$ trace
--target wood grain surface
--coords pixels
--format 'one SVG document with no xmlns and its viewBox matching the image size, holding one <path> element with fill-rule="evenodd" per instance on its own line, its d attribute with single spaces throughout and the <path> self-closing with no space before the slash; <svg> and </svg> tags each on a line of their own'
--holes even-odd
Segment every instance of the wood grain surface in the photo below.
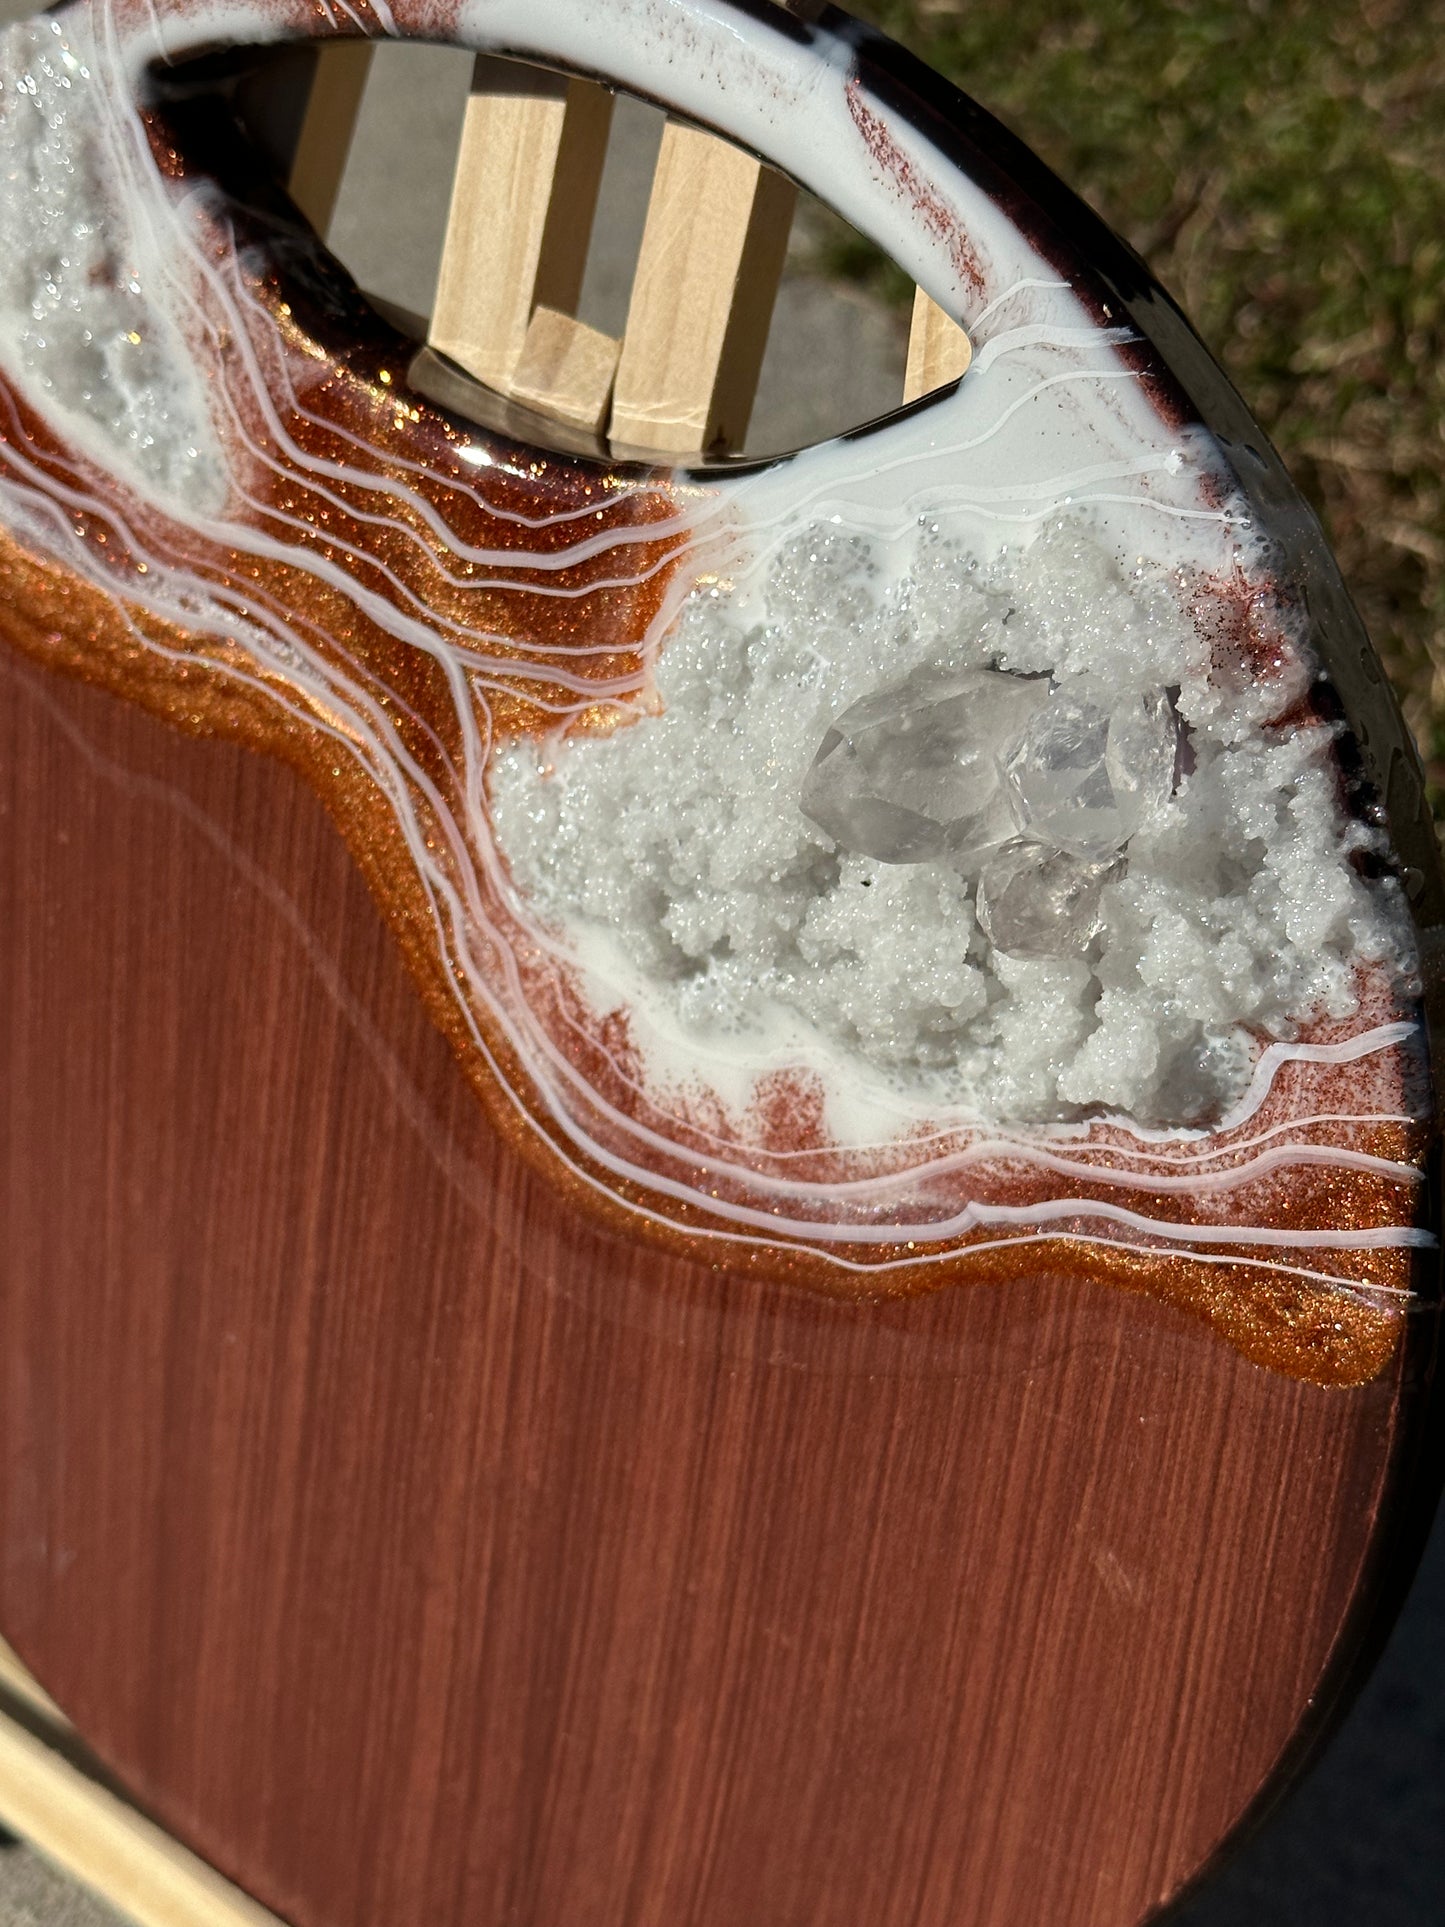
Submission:
<svg viewBox="0 0 1445 1927">
<path fill-rule="evenodd" d="M 682 455 L 744 446 L 783 267 L 797 197 L 793 183 L 737 146 L 671 119 L 663 133 L 638 259 L 615 386 L 610 432 L 613 444 Z"/>
<path fill-rule="evenodd" d="M 1053 1274 L 870 1308 L 650 1256 L 572 1216 L 492 1138 L 320 806 L 285 769 L 226 746 L 188 741 L 121 703 L 0 656 L 0 1626 L 90 1742 L 169 1828 L 297 1927 L 864 1927 L 1124 1927 L 1143 1918 L 1207 1859 L 1342 1683 L 1380 1582 L 1415 1531 L 1402 1452 L 1425 1323 L 1385 1377 L 1355 1392 L 1325 1391 L 1259 1370 L 1172 1309 Z"/>
<path fill-rule="evenodd" d="M 961 379 L 972 361 L 972 343 L 966 332 L 921 289 L 917 288 L 914 297 L 903 392 L 904 403 L 910 403 L 946 384 Z"/>
<path fill-rule="evenodd" d="M 580 294 L 613 112 L 613 95 L 599 86 L 518 63 L 478 57 L 462 130 L 429 340 L 474 378 L 506 394 L 524 352 L 530 320 L 539 303 L 572 317 Z"/>
</svg>

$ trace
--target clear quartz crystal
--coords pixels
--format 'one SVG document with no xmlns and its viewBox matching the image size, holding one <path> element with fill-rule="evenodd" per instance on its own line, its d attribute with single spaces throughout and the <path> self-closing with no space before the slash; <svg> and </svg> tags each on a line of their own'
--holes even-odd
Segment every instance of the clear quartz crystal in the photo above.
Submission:
<svg viewBox="0 0 1445 1927">
<path fill-rule="evenodd" d="M 1108 708 L 1057 694 L 1033 717 L 1022 738 L 1004 759 L 1007 794 L 1018 830 L 1035 841 L 1091 860 L 1115 854 L 1168 801 L 1173 789 L 1179 730 L 1172 704 L 1165 692 L 1130 692 Z"/>
<path fill-rule="evenodd" d="M 842 848 L 894 865 L 946 860 L 977 878 L 979 924 L 996 950 L 1020 958 L 1061 957 L 1083 953 L 1099 930 L 1102 885 L 1119 871 L 1127 842 L 1171 798 L 1180 731 L 1172 704 L 1164 691 L 1126 693 L 1108 707 L 1051 690 L 1047 682 L 988 669 L 951 674 L 923 670 L 854 704 L 833 722 L 803 783 L 801 809 Z"/>
<path fill-rule="evenodd" d="M 868 695 L 842 713 L 830 727 L 803 784 L 800 802 L 803 812 L 843 849 L 895 865 L 924 862 L 947 856 L 967 863 L 1007 838 L 1014 827 L 1001 775 L 1002 753 L 1017 742 L 1049 701 L 1047 683 L 987 669 L 952 673 L 918 672 L 899 685 Z"/>
<path fill-rule="evenodd" d="M 1076 955 L 1085 950 L 1099 929 L 1101 892 L 1105 882 L 1120 869 L 1118 858 L 1092 859 L 1017 837 L 1001 846 L 986 862 L 979 880 L 977 906 L 980 925 L 996 950 L 1019 958 L 1044 958 Z"/>
</svg>

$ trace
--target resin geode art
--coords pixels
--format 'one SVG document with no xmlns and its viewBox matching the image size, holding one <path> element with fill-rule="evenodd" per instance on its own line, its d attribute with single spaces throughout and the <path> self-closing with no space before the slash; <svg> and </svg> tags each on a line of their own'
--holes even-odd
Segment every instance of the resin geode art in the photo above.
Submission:
<svg viewBox="0 0 1445 1927">
<path fill-rule="evenodd" d="M 0 498 L 3 646 L 145 707 L 190 733 L 233 737 L 304 772 L 363 870 L 429 1008 L 491 1117 L 575 1205 L 716 1268 L 752 1268 L 843 1296 L 999 1288 L 1038 1263 L 1172 1301 L 1264 1364 L 1325 1383 L 1362 1382 L 1392 1354 L 1432 1237 L 1422 1182 L 1431 1104 L 1418 933 L 1433 928 L 1435 875 L 1410 755 L 1316 528 L 1234 394 L 1136 261 L 1013 140 L 939 84 L 937 111 L 898 106 L 884 56 L 836 12 L 808 22 L 738 0 L 401 0 L 326 7 L 295 0 L 95 0 L 10 29 L 0 40 Z M 807 185 L 884 248 L 968 329 L 974 359 L 957 386 L 857 434 L 769 463 L 664 468 L 564 454 L 480 428 L 425 399 L 407 378 L 412 346 L 373 314 L 278 193 L 263 192 L 186 84 L 185 60 L 234 45 L 357 32 L 450 40 L 603 78 L 715 129 Z"/>
</svg>

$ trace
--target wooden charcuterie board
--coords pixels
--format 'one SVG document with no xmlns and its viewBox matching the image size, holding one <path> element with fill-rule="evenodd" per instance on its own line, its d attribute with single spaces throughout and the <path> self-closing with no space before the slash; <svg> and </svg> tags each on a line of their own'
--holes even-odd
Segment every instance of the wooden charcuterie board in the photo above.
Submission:
<svg viewBox="0 0 1445 1927">
<path fill-rule="evenodd" d="M 115 412 L 32 344 L 0 353 L 0 1223 L 0 1631 L 143 1810 L 293 1927 L 517 1921 L 527 1927 L 846 1927 L 1134 1927 L 1181 1891 L 1285 1785 L 1358 1679 L 1418 1554 L 1439 1480 L 1430 997 L 1442 896 L 1413 755 L 1316 529 L 1243 407 L 1133 256 L 980 111 L 856 23 L 729 0 L 618 4 L 604 28 L 561 1 L 326 10 L 331 27 L 448 38 L 648 93 L 835 198 L 890 246 L 973 346 L 961 382 L 854 438 L 761 466 L 638 454 L 640 403 L 611 451 L 550 427 L 514 396 L 483 424 L 450 405 L 188 90 L 184 61 L 237 38 L 236 11 L 114 0 L 35 28 L 26 70 L 93 90 L 87 127 L 43 148 L 123 175 L 136 281 L 104 285 L 137 356 Z M 1353 996 L 1282 1019 L 1217 1108 L 1133 1119 L 1099 1101 L 988 1125 L 914 1108 L 874 1172 L 784 1057 L 765 1105 L 687 1109 L 687 1078 L 662 1091 L 664 1021 L 610 1002 L 560 895 L 534 917 L 525 845 L 493 820 L 503 754 L 545 741 L 562 761 L 668 714 L 667 651 L 707 599 L 753 594 L 778 527 L 824 554 L 828 527 L 911 569 L 916 528 L 936 514 L 960 544 L 1010 514 L 1117 535 L 1127 508 L 1141 580 L 1175 583 L 1207 654 L 1157 699 L 1189 748 L 1159 807 L 1172 810 L 1210 759 L 1300 750 L 1325 892 L 1353 906 L 1328 941 Z M 326 31 L 313 7 L 245 8 L 254 40 Z M 847 649 L 871 647 L 866 609 L 837 646 L 837 720 L 858 716 Z M 1096 865 L 1107 888 L 1150 875 L 1144 829 Z M 599 875 L 624 837 L 621 809 L 588 848 Z M 1031 678 L 1002 652 L 971 692 Z M 1232 737 L 1189 689 L 1239 703 Z M 701 1035 L 697 1077 L 737 1065 Z M 1027 619 L 1028 541 L 1010 592 Z"/>
</svg>

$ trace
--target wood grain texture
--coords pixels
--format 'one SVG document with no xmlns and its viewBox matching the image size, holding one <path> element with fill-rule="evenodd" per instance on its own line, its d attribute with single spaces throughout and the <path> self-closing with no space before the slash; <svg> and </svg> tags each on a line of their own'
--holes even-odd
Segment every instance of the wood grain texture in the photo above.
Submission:
<svg viewBox="0 0 1445 1927">
<path fill-rule="evenodd" d="M 1259 1370 L 1173 1310 L 1053 1273 L 885 1305 L 847 1305 L 649 1254 L 576 1218 L 497 1144 L 418 1000 L 328 819 L 287 771 L 231 748 L 181 739 L 135 710 L 0 656 L 0 1211 L 0 1626 L 92 1744 L 171 1829 L 296 1927 L 687 1925 L 691 1927 L 1126 1927 L 1208 1858 L 1330 1693 L 1399 1524 L 1397 1455 L 1410 1361 L 1357 1392 L 1324 1391 Z"/>
<path fill-rule="evenodd" d="M 972 360 L 972 344 L 967 332 L 927 295 L 921 287 L 915 293 L 905 374 L 903 401 L 910 403 L 963 376 Z"/>
<path fill-rule="evenodd" d="M 532 317 L 510 387 L 511 397 L 545 414 L 590 431 L 600 431 L 607 418 L 620 348 L 619 341 L 551 308 L 539 307 Z"/>
<path fill-rule="evenodd" d="M 374 49 L 369 41 L 341 41 L 316 49 L 310 91 L 291 165 L 289 184 L 292 197 L 320 237 L 328 234 L 342 184 L 371 67 Z"/>
<path fill-rule="evenodd" d="M 463 126 L 430 335 L 431 344 L 476 378 L 505 393 L 521 356 L 533 310 L 539 303 L 570 315 L 580 294 L 612 114 L 612 95 L 599 86 L 510 62 L 479 57 Z"/>
<path fill-rule="evenodd" d="M 797 192 L 791 183 L 735 146 L 678 121 L 669 121 L 663 134 L 629 308 L 614 397 L 610 436 L 617 445 L 677 454 L 741 447 L 745 439 L 786 252 Z"/>
</svg>

